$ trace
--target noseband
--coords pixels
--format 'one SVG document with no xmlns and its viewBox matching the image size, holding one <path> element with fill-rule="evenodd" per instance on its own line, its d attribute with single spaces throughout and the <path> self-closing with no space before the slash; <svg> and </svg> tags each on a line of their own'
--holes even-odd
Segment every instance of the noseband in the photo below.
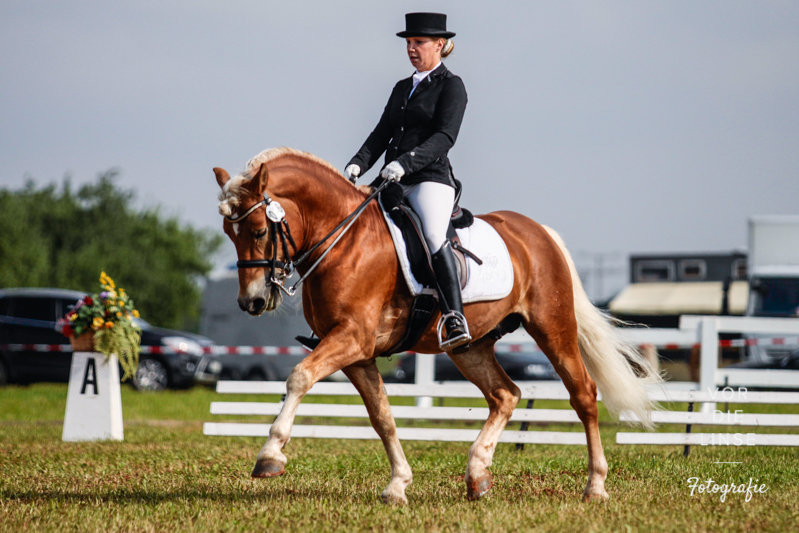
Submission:
<svg viewBox="0 0 799 533">
<path fill-rule="evenodd" d="M 265 206 L 266 213 L 272 238 L 272 259 L 238 260 L 236 264 L 237 268 L 270 268 L 270 284 L 274 285 L 290 296 L 295 296 L 296 288 L 306 279 L 347 232 L 369 204 L 392 181 L 386 180 L 376 189 L 349 215 L 322 239 L 295 261 L 289 252 L 288 245 L 290 243 L 296 255 L 297 246 L 292 236 L 288 222 L 285 217 L 285 212 L 280 204 L 269 197 L 265 190 L 263 200 L 253 205 L 240 216 L 224 216 L 227 220 L 233 223 L 237 223 L 245 219 L 261 206 Z M 316 250 L 343 227 L 342 231 L 309 269 L 295 284 L 288 288 L 284 287 L 284 280 L 291 277 L 298 266 L 302 265 L 310 256 Z M 283 251 L 283 262 L 277 259 L 278 239 L 282 245 Z M 281 269 L 281 274 L 277 276 L 276 269 Z"/>
</svg>

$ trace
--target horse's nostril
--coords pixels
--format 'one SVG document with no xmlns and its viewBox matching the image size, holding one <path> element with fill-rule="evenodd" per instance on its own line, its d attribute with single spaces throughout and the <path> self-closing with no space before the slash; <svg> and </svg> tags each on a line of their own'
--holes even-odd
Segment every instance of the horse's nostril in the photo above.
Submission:
<svg viewBox="0 0 799 533">
<path fill-rule="evenodd" d="M 255 313 L 259 313 L 263 311 L 266 305 L 265 299 L 261 298 L 256 298 L 252 300 L 250 306 L 251 312 Z"/>
<path fill-rule="evenodd" d="M 239 298 L 238 297 L 237 302 L 239 306 L 242 311 L 247 311 L 248 307 L 248 303 L 246 299 Z"/>
</svg>

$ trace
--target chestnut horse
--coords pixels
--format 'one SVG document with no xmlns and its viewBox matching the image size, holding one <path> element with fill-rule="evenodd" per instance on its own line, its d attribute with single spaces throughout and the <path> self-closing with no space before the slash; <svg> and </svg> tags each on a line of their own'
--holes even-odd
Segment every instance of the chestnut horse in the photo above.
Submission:
<svg viewBox="0 0 799 533">
<path fill-rule="evenodd" d="M 520 315 L 524 327 L 553 364 L 570 395 L 570 402 L 585 427 L 588 452 L 588 479 L 583 499 L 607 499 L 604 484 L 608 469 L 600 438 L 597 416 L 597 385 L 610 412 L 627 411 L 634 413 L 645 427 L 651 427 L 651 404 L 644 385 L 660 380 L 636 351 L 617 336 L 609 319 L 589 302 L 564 244 L 555 232 L 515 212 L 502 211 L 479 216 L 498 231 L 509 249 L 515 274 L 512 292 L 501 300 L 466 304 L 465 312 L 474 340 L 467 353 L 449 354 L 464 376 L 480 388 L 489 406 L 489 417 L 469 451 L 465 479 L 468 499 L 480 499 L 493 485 L 489 469 L 499 437 L 520 399 L 520 391 L 496 361 L 493 348 L 495 341 L 486 335 L 510 314 Z M 302 297 L 305 319 L 322 342 L 290 372 L 285 402 L 256 461 L 252 478 L 283 475 L 287 459 L 281 450 L 288 443 L 298 404 L 315 383 L 341 368 L 362 396 L 372 425 L 384 444 L 391 466 L 391 479 L 381 498 L 388 503 L 407 503 L 405 492 L 413 477 L 396 432 L 396 427 L 375 358 L 395 345 L 402 337 L 410 309 L 411 295 L 400 271 L 394 245 L 376 201 L 372 201 L 351 228 L 305 280 Z M 250 161 L 243 173 L 233 178 L 222 168 L 213 169 L 221 189 L 219 211 L 225 218 L 223 229 L 235 245 L 240 262 L 273 258 L 288 262 L 285 245 L 279 245 L 265 210 L 255 205 L 267 198 L 283 207 L 298 255 L 311 249 L 365 200 L 370 189 L 351 185 L 333 166 L 310 154 L 287 148 L 266 150 Z M 281 301 L 282 280 L 266 268 L 240 268 L 238 306 L 253 316 L 276 309 Z M 422 353 L 440 352 L 435 330 L 438 314 L 412 350 Z M 311 253 L 310 264 L 329 248 L 329 241 Z M 308 263 L 297 270 L 306 275 Z"/>
</svg>

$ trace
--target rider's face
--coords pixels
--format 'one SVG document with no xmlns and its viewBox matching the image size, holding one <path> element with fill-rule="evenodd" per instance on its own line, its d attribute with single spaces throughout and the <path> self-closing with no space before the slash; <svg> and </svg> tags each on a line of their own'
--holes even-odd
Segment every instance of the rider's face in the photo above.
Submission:
<svg viewBox="0 0 799 533">
<path fill-rule="evenodd" d="M 406 39 L 407 53 L 412 64 L 419 72 L 423 72 L 433 69 L 441 59 L 441 52 L 444 43 L 444 39 L 435 39 L 428 37 L 410 37 Z"/>
</svg>

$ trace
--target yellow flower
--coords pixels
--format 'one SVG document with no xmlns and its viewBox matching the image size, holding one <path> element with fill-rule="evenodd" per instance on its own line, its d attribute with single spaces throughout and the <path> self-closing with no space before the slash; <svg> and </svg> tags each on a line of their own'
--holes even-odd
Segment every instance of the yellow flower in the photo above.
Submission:
<svg viewBox="0 0 799 533">
<path fill-rule="evenodd" d="M 124 308 L 125 304 L 125 302 L 121 300 L 119 302 L 119 306 Z"/>
<path fill-rule="evenodd" d="M 117 312 L 116 315 L 119 318 L 123 317 L 122 316 L 122 312 Z"/>
<path fill-rule="evenodd" d="M 101 284 L 106 285 L 112 289 L 116 287 L 115 286 L 113 279 L 112 279 L 103 271 L 102 273 L 101 271 L 100 282 Z"/>
<path fill-rule="evenodd" d="M 104 325 L 106 329 L 110 329 L 114 327 L 114 324 L 112 322 L 108 321 L 107 323 L 106 321 Z"/>
<path fill-rule="evenodd" d="M 140 316 L 139 312 L 137 310 L 133 310 L 132 313 L 134 317 L 139 318 Z"/>
<path fill-rule="evenodd" d="M 75 313 L 71 313 L 68 318 L 71 321 L 73 321 L 79 316 Z"/>
<path fill-rule="evenodd" d="M 105 320 L 101 317 L 95 317 L 93 320 L 92 325 L 93 329 L 98 329 L 103 326 Z"/>
<path fill-rule="evenodd" d="M 124 295 L 125 293 L 125 292 L 124 288 L 119 288 L 119 291 L 120 295 Z"/>
</svg>

